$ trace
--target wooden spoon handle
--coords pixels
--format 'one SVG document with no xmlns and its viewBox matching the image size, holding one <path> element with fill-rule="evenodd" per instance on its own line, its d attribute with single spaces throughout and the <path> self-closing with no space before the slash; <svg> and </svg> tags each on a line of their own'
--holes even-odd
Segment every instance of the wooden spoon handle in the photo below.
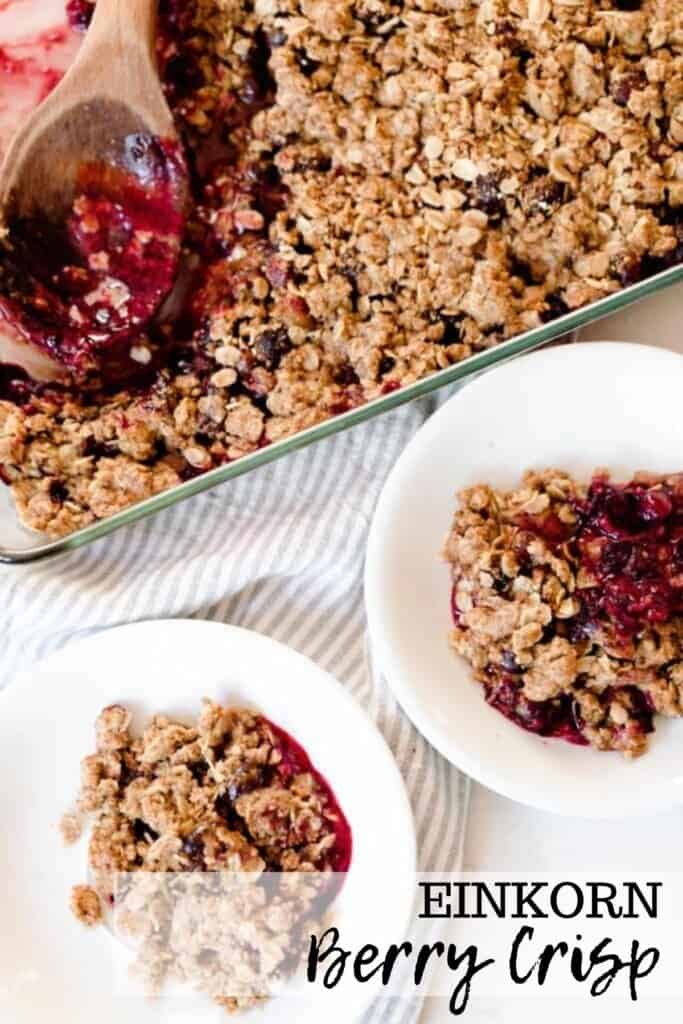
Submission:
<svg viewBox="0 0 683 1024">
<path fill-rule="evenodd" d="M 93 19 L 75 63 L 56 92 L 60 97 L 97 96 L 106 98 L 140 112 L 145 120 L 156 128 L 156 134 L 175 138 L 176 130 L 159 79 L 157 57 L 157 26 L 158 0 L 97 0 Z"/>
<path fill-rule="evenodd" d="M 85 42 L 90 45 L 106 40 L 111 45 L 121 47 L 143 42 L 151 54 L 156 52 L 156 28 L 159 0 L 97 0 L 93 17 Z"/>
</svg>

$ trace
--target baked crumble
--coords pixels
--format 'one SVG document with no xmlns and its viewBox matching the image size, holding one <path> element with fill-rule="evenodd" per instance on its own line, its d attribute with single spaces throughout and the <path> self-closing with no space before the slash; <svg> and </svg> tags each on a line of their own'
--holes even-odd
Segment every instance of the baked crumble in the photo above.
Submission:
<svg viewBox="0 0 683 1024">
<path fill-rule="evenodd" d="M 92 886 L 78 885 L 73 888 L 71 896 L 71 909 L 78 921 L 88 927 L 94 927 L 103 920 L 102 907 L 98 893 Z"/>
<path fill-rule="evenodd" d="M 484 484 L 462 491 L 444 554 L 452 570 L 453 649 L 470 663 L 490 705 L 527 731 L 634 757 L 646 752 L 655 714 L 683 717 L 683 475 L 663 477 L 640 472 L 628 484 L 617 484 L 600 471 L 587 486 L 560 471 L 527 472 L 519 488 L 505 492 Z"/>
<path fill-rule="evenodd" d="M 228 461 L 408 383 L 673 264 L 683 256 L 683 0 L 478 0 L 165 0 L 159 46 L 164 78 L 193 171 L 196 205 L 186 242 L 181 313 L 158 325 L 136 344 L 141 370 L 136 384 L 113 390 L 97 379 L 60 389 L 36 387 L 5 369 L 0 407 L 0 463 L 24 523 L 51 535 L 64 534 Z M 86 24 L 91 3 L 71 0 L 73 20 Z"/>
<path fill-rule="evenodd" d="M 114 913 L 117 929 L 136 940 L 137 958 L 134 967 L 151 993 L 158 993 L 170 976 L 193 985 L 230 1010 L 247 1008 L 265 997 L 262 985 L 277 980 L 293 956 L 292 943 L 301 939 L 300 928 L 331 903 L 352 860 L 352 832 L 328 784 L 312 765 L 304 750 L 287 734 L 258 714 L 205 701 L 196 724 L 188 725 L 157 715 L 139 738 L 132 737 L 130 711 L 116 704 L 103 710 L 96 722 L 96 751 L 82 760 L 80 792 L 75 809 L 65 814 L 61 830 L 65 843 L 77 842 L 86 823 L 90 824 L 88 860 L 91 884 L 75 886 L 70 904 L 77 919 L 91 927 Z"/>
</svg>

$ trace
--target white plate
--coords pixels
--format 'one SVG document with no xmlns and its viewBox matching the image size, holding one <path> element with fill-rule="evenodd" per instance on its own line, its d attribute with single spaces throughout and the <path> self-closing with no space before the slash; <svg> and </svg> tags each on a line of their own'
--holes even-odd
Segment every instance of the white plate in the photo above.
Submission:
<svg viewBox="0 0 683 1024">
<path fill-rule="evenodd" d="M 667 808 L 683 799 L 683 722 L 659 719 L 649 754 L 636 761 L 526 734 L 486 704 L 468 666 L 448 648 L 450 574 L 439 556 L 454 512 L 456 491 L 484 480 L 498 486 L 514 485 L 526 468 L 563 468 L 587 480 L 595 467 L 607 467 L 625 478 L 637 470 L 683 471 L 683 356 L 645 346 L 619 343 L 587 343 L 546 350 L 517 359 L 478 378 L 442 407 L 422 428 L 400 458 L 384 488 L 371 529 L 366 568 L 366 600 L 373 645 L 389 684 L 408 715 L 437 749 L 476 780 L 513 799 L 554 812 L 585 817 L 623 817 Z"/>
<path fill-rule="evenodd" d="M 303 656 L 261 635 L 219 624 L 194 621 L 147 622 L 109 631 L 63 650 L 17 680 L 0 698 L 0 818 L 3 832 L 0 851 L 3 903 L 0 919 L 0 1019 L 17 1024 L 99 1024 L 225 1021 L 225 1013 L 202 997 L 188 996 L 149 1003 L 125 973 L 131 954 L 104 929 L 85 931 L 68 910 L 70 886 L 86 880 L 86 843 L 65 851 L 56 832 L 59 819 L 77 794 L 80 758 L 93 750 L 93 723 L 101 708 L 115 701 L 132 707 L 137 727 L 156 712 L 196 717 L 203 696 L 258 709 L 300 741 L 335 792 L 354 832 L 353 864 L 335 910 L 335 921 L 346 941 L 359 949 L 368 934 L 385 943 L 402 940 L 410 915 L 415 883 L 416 857 L 413 819 L 402 778 L 384 741 L 358 705 L 337 682 Z M 304 1001 L 283 996 L 243 1017 L 258 1024 L 328 1020 L 349 1024 L 363 1012 L 373 995 L 372 986 L 351 985 Z"/>
</svg>

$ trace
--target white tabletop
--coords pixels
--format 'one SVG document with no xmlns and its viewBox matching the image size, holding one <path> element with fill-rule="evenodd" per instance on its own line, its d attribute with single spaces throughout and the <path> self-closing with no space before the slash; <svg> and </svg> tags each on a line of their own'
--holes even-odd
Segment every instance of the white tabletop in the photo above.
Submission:
<svg viewBox="0 0 683 1024">
<path fill-rule="evenodd" d="M 473 788 L 465 850 L 464 870 L 484 872 L 546 872 L 588 870 L 643 872 L 680 871 L 683 842 L 683 811 L 677 810 L 640 821 L 588 821 L 558 817 L 517 804 L 475 784 Z M 683 352 L 683 285 L 679 285 L 616 316 L 596 324 L 582 332 L 582 337 L 593 340 L 637 341 L 671 348 Z M 445 1024 L 456 1019 L 450 1015 L 444 1000 L 427 1000 L 421 1024 Z M 519 1016 L 512 1004 L 505 1012 L 505 1024 L 516 1024 Z M 659 1024 L 668 1024 L 668 1018 L 664 1015 L 659 1018 Z M 498 1020 L 495 1015 L 486 1019 Z"/>
</svg>

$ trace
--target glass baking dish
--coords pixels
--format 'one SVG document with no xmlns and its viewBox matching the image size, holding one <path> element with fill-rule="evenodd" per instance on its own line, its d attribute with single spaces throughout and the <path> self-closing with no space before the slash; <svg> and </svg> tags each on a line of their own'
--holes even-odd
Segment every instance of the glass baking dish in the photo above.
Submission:
<svg viewBox="0 0 683 1024">
<path fill-rule="evenodd" d="M 50 541 L 20 526 L 8 488 L 0 489 L 0 562 L 15 564 L 29 563 L 75 550 L 126 526 L 325 438 L 352 427 L 447 385 L 463 381 L 470 376 L 531 350 L 587 324 L 616 313 L 631 304 L 683 280 L 683 265 L 668 270 L 482 352 L 475 354 L 459 363 L 350 411 L 339 415 L 179 485 L 62 538 Z"/>
</svg>

